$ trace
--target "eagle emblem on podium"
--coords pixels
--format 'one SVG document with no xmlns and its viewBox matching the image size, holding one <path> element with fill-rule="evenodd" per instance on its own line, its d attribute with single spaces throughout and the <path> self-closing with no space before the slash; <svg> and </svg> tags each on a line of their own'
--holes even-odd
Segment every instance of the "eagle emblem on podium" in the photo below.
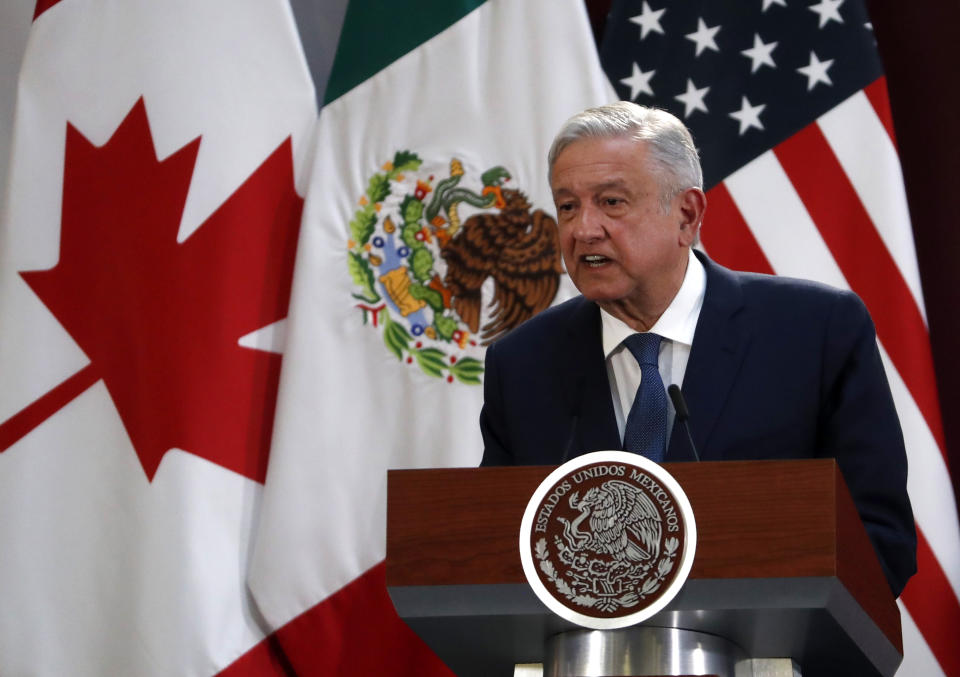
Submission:
<svg viewBox="0 0 960 677">
<path fill-rule="evenodd" d="M 588 489 L 581 500 L 577 491 L 567 499 L 568 508 L 578 513 L 572 520 L 562 514 L 555 517 L 563 530 L 553 537 L 558 564 L 563 566 L 566 576 L 561 575 L 549 558 L 546 538 L 537 544 L 537 555 L 544 570 L 560 591 L 576 604 L 610 612 L 625 607 L 632 607 L 659 590 L 664 579 L 673 569 L 679 541 L 675 538 L 663 539 L 661 511 L 650 497 L 636 486 L 624 481 L 614 479 Z"/>
<path fill-rule="evenodd" d="M 629 568 L 658 558 L 662 531 L 660 515 L 652 500 L 635 486 L 620 480 L 609 480 L 599 487 L 590 488 L 580 501 L 576 492 L 568 499 L 569 506 L 581 512 L 572 522 L 563 517 L 556 518 L 564 525 L 563 536 L 569 553 L 587 552 L 612 557 L 610 571 Z M 585 534 L 578 528 L 585 520 L 590 527 Z"/>
<path fill-rule="evenodd" d="M 621 628 L 649 617 L 669 603 L 687 578 L 695 551 L 696 529 L 692 510 L 680 486 L 660 465 L 637 455 L 619 451 L 598 451 L 578 457 L 555 469 L 536 489 L 525 510 L 520 531 L 520 554 L 524 572 L 535 593 L 549 608 L 569 621 L 597 629 Z"/>
</svg>

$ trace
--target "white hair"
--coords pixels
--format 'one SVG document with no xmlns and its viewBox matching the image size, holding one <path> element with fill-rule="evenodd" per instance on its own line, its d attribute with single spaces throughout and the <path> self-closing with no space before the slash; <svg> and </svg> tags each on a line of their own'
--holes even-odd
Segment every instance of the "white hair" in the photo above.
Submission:
<svg viewBox="0 0 960 677">
<path fill-rule="evenodd" d="M 627 101 L 622 101 L 613 104 L 587 109 L 566 121 L 553 141 L 548 154 L 549 179 L 557 158 L 564 149 L 575 141 L 585 138 L 627 138 L 645 142 L 650 158 L 657 166 L 661 190 L 660 203 L 665 207 L 674 196 L 691 187 L 702 189 L 703 185 L 702 171 L 697 150 L 689 131 L 683 123 L 673 115 L 660 109 L 646 107 Z"/>
</svg>

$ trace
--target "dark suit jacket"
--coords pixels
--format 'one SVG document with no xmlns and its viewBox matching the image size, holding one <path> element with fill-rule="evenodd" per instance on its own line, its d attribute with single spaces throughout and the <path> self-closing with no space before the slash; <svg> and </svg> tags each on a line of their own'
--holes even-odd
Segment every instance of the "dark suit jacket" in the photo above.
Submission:
<svg viewBox="0 0 960 677">
<path fill-rule="evenodd" d="M 916 538 L 912 513 L 906 490 L 906 458 L 901 430 L 875 340 L 875 330 L 865 306 L 856 295 L 807 281 L 736 272 L 723 268 L 697 252 L 707 275 L 706 292 L 681 390 L 689 406 L 692 435 L 701 460 L 793 459 L 819 457 L 836 457 L 895 595 L 916 570 Z M 553 465 L 594 450 L 621 449 L 602 348 L 599 306 L 579 297 L 538 314 L 487 349 L 481 428 L 485 446 L 482 465 Z M 694 460 L 686 435 L 677 424 L 673 430 L 665 461 Z"/>
</svg>

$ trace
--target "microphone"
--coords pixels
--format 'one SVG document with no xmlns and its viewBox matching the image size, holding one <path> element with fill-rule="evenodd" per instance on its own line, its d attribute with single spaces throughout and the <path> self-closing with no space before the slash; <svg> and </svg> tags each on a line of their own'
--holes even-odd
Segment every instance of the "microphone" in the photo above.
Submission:
<svg viewBox="0 0 960 677">
<path fill-rule="evenodd" d="M 679 386 L 675 384 L 671 384 L 667 389 L 675 410 L 677 418 L 683 425 L 692 451 L 697 462 L 701 460 L 694 444 L 690 428 L 689 421 L 690 413 Z"/>
<path fill-rule="evenodd" d="M 571 452 L 573 449 L 573 444 L 576 433 L 579 420 L 579 415 L 574 413 L 572 420 L 571 426 L 564 452 L 559 465 L 563 465 L 570 457 Z"/>
<path fill-rule="evenodd" d="M 582 388 L 584 380 L 584 376 L 581 372 L 576 379 L 575 384 L 575 388 L 569 391 L 569 398 L 566 403 L 571 417 L 571 424 L 562 456 L 559 465 L 562 465 L 570 459 L 573 449 L 579 423 L 579 399 L 578 395 L 582 393 Z"/>
</svg>

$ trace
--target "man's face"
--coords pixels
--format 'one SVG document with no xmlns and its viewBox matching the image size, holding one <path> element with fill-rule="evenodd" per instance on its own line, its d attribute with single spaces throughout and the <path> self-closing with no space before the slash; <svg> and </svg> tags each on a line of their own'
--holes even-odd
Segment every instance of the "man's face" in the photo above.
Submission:
<svg viewBox="0 0 960 677">
<path fill-rule="evenodd" d="M 621 318 L 624 311 L 629 315 L 660 314 L 676 294 L 685 273 L 689 247 L 694 241 L 705 204 L 702 192 L 692 189 L 675 196 L 665 210 L 660 204 L 661 186 L 644 143 L 625 138 L 586 138 L 574 142 L 565 148 L 556 159 L 551 176 L 551 185 L 557 213 L 562 254 L 568 273 L 582 294 Z"/>
</svg>

